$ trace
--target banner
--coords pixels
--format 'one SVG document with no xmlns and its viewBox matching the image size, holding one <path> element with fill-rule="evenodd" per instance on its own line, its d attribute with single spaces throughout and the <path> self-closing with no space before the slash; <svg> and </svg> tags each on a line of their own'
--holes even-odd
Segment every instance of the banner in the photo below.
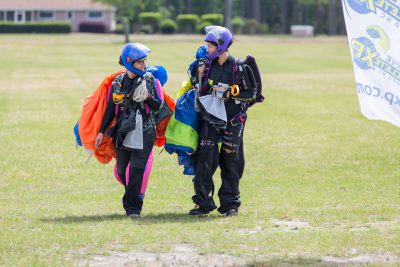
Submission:
<svg viewBox="0 0 400 267">
<path fill-rule="evenodd" d="M 400 127 L 400 0 L 342 0 L 349 44 L 353 63 L 356 85 L 356 90 L 358 95 L 361 111 L 367 119 L 376 120 L 383 120 Z"/>
</svg>

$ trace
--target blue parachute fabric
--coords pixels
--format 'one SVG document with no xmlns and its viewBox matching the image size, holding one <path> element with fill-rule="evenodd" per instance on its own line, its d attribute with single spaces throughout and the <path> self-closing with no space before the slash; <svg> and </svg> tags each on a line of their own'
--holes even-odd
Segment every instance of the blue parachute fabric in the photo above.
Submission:
<svg viewBox="0 0 400 267">
<path fill-rule="evenodd" d="M 166 69 L 162 66 L 148 66 L 146 70 L 148 72 L 152 73 L 155 78 L 159 80 L 162 86 L 166 85 L 165 84 L 168 80 L 168 75 Z"/>
<path fill-rule="evenodd" d="M 189 70 L 191 75 L 195 74 L 194 73 L 194 71 L 198 63 L 198 60 L 194 60 L 189 66 Z"/>
<path fill-rule="evenodd" d="M 179 153 L 178 155 L 178 159 L 179 165 L 183 165 L 184 169 L 183 174 L 186 175 L 195 175 L 195 172 L 193 163 L 191 158 L 188 154 L 184 153 Z"/>
<path fill-rule="evenodd" d="M 198 138 L 200 119 L 198 114 L 195 109 L 196 91 L 194 90 L 189 90 L 182 95 L 177 101 L 173 117 L 168 126 L 173 128 L 167 128 L 165 150 L 170 154 L 176 153 L 178 156 L 178 164 L 183 165 L 184 169 L 183 174 L 188 175 L 194 175 L 194 167 L 190 155 L 194 153 L 198 143 Z M 180 135 L 184 135 L 181 138 Z"/>
<path fill-rule="evenodd" d="M 203 59 L 207 57 L 207 53 L 206 49 L 207 49 L 206 45 L 203 45 L 199 47 L 196 53 L 196 59 L 198 60 Z"/>
<path fill-rule="evenodd" d="M 199 60 L 204 59 L 206 59 L 207 55 L 206 49 L 208 48 L 204 45 L 199 47 L 196 53 L 196 60 L 193 61 L 189 66 L 190 73 L 193 75 L 194 71 L 197 67 Z"/>
<path fill-rule="evenodd" d="M 80 146 L 82 146 L 82 144 L 79 133 L 78 126 L 79 120 L 75 125 L 73 129 L 76 141 L 76 143 Z"/>
<path fill-rule="evenodd" d="M 193 162 L 190 156 L 194 151 L 188 147 L 166 144 L 165 146 L 165 150 L 170 154 L 176 153 L 178 156 L 178 165 L 183 166 L 184 168 L 183 174 L 186 175 L 194 175 L 194 169 Z"/>
<path fill-rule="evenodd" d="M 195 103 L 196 94 L 196 90 L 190 90 L 186 92 L 177 100 L 177 101 L 175 109 L 175 119 L 183 123 L 192 127 L 197 132 L 199 132 L 200 123 L 200 119 L 194 107 Z"/>
<path fill-rule="evenodd" d="M 178 152 L 182 152 L 186 154 L 190 154 L 194 153 L 193 149 L 189 147 L 185 146 L 171 144 L 167 143 L 164 148 L 170 154 L 176 153 L 179 154 Z"/>
</svg>

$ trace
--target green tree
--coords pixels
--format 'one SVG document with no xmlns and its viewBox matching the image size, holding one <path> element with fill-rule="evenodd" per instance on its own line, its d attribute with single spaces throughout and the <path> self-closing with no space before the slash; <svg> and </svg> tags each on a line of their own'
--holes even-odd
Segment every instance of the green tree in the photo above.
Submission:
<svg viewBox="0 0 400 267">
<path fill-rule="evenodd" d="M 146 11 L 149 12 L 154 12 L 158 11 L 160 7 L 162 7 L 165 0 L 96 0 L 94 1 L 105 3 L 113 6 L 117 8 L 117 17 L 119 21 L 124 17 L 128 17 L 130 24 L 134 27 L 130 28 L 135 32 L 138 32 L 140 28 L 139 19 L 139 14 Z"/>
<path fill-rule="evenodd" d="M 139 14 L 139 18 L 141 25 L 145 25 L 149 26 L 150 30 L 150 33 L 154 33 L 153 32 L 158 30 L 158 25 L 160 24 L 161 18 L 161 13 L 159 12 L 143 12 Z"/>
<path fill-rule="evenodd" d="M 251 19 L 256 21 L 258 25 L 268 25 L 269 32 L 274 33 L 289 33 L 290 26 L 294 24 L 304 24 L 313 25 L 316 33 L 337 34 L 335 33 L 345 34 L 344 20 L 342 14 L 341 1 L 337 0 L 230 0 L 207 0 L 206 4 L 203 0 L 98 0 L 94 0 L 113 5 L 117 8 L 117 16 L 120 21 L 123 16 L 129 17 L 131 27 L 136 33 L 139 29 L 139 14 L 143 12 L 160 12 L 162 15 L 162 19 L 170 18 L 178 22 L 176 18 L 181 14 L 194 14 L 198 16 L 208 13 L 214 13 L 225 14 L 225 24 L 229 29 L 232 23 L 231 18 L 240 17 L 247 21 Z"/>
<path fill-rule="evenodd" d="M 324 33 L 325 31 L 325 25 L 327 24 L 326 17 L 326 10 L 329 3 L 329 0 L 298 0 L 299 3 L 305 6 L 310 6 L 314 8 L 315 12 L 315 18 L 313 19 L 314 23 L 313 22 L 314 25 L 315 33 Z"/>
</svg>

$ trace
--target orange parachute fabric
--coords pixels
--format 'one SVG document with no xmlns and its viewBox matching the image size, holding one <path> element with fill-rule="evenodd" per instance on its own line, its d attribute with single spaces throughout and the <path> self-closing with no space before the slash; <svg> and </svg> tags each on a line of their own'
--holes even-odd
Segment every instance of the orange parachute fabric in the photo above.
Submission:
<svg viewBox="0 0 400 267">
<path fill-rule="evenodd" d="M 171 115 L 167 117 L 157 124 L 156 129 L 156 137 L 154 145 L 160 147 L 164 146 L 166 142 L 165 134 L 166 132 L 167 126 L 172 115 L 171 113 Z M 175 111 L 175 104 L 174 99 L 167 94 L 164 89 L 162 89 L 164 97 L 164 100 L 173 113 L 174 109 Z"/>
<path fill-rule="evenodd" d="M 104 78 L 100 85 L 98 87 L 92 94 L 87 97 L 83 106 L 80 119 L 78 124 L 79 128 L 79 133 L 82 143 L 85 148 L 94 152 L 95 156 L 100 163 L 105 164 L 109 163 L 115 156 L 115 151 L 112 138 L 104 134 L 103 140 L 99 147 L 96 151 L 94 144 L 100 129 L 101 125 L 107 106 L 109 90 L 114 79 L 118 75 L 124 72 L 124 70 L 120 70 L 115 73 L 111 74 Z M 115 117 L 108 128 L 113 127 L 116 122 Z"/>
</svg>

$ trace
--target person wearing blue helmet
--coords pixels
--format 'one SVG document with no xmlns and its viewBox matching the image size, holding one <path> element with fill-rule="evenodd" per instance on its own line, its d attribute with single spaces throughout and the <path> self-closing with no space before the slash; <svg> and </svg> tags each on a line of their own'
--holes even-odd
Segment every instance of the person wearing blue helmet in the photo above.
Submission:
<svg viewBox="0 0 400 267">
<path fill-rule="evenodd" d="M 143 185 L 143 177 L 147 162 L 154 143 L 156 134 L 155 127 L 155 112 L 159 110 L 161 104 L 154 87 L 155 81 L 153 76 L 146 71 L 146 61 L 151 49 L 140 43 L 128 43 L 123 48 L 119 60 L 120 65 L 125 67 L 125 72 L 115 77 L 110 91 L 108 105 L 104 115 L 100 129 L 95 141 L 95 147 L 98 148 L 103 141 L 104 133 L 112 137 L 116 153 L 116 166 L 117 174 L 125 187 L 125 192 L 122 200 L 126 215 L 132 218 L 139 217 L 142 209 L 144 195 L 140 192 Z M 116 118 L 116 125 L 106 131 L 114 118 Z"/>
<path fill-rule="evenodd" d="M 227 118 L 226 128 L 216 127 L 210 121 L 203 117 L 200 124 L 198 150 L 192 155 L 195 169 L 194 186 L 195 195 L 191 198 L 196 205 L 188 214 L 193 215 L 204 215 L 209 213 L 217 207 L 213 199 L 214 189 L 213 176 L 219 164 L 221 171 L 222 184 L 218 192 L 220 203 L 219 212 L 227 216 L 238 215 L 238 209 L 241 204 L 239 186 L 239 181 L 242 176 L 244 169 L 243 136 L 248 104 L 256 99 L 256 85 L 248 80 L 251 75 L 247 69 L 240 78 L 234 77 L 235 59 L 228 51 L 233 42 L 233 37 L 229 29 L 219 26 L 209 26 L 205 28 L 206 35 L 204 39 L 206 52 L 205 60 L 197 60 L 197 66 L 191 66 L 192 72 L 191 83 L 200 85 L 198 88 L 200 96 L 213 94 L 224 100 Z M 222 146 L 219 150 L 218 140 L 222 140 Z"/>
</svg>

